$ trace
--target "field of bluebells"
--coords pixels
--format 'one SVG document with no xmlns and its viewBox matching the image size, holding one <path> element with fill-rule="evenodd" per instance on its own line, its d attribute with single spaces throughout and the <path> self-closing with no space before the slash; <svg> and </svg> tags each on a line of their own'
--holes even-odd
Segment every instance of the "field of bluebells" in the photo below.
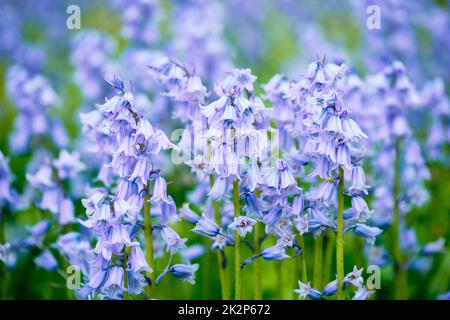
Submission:
<svg viewBox="0 0 450 320">
<path fill-rule="evenodd" d="M 232 0 L 75 0 L 1 0 L 0 13 L 0 299 L 281 299 L 285 300 L 450 299 L 450 98 L 450 2 L 445 0 L 396 1 Z"/>
</svg>

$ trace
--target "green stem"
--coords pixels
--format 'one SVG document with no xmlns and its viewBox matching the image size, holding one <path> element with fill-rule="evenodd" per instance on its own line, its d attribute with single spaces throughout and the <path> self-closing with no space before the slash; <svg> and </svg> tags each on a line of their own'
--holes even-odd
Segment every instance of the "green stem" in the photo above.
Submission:
<svg viewBox="0 0 450 320">
<path fill-rule="evenodd" d="M 395 298 L 403 300 L 403 299 L 407 299 L 408 295 L 407 280 L 407 275 L 403 267 L 403 260 L 400 242 L 400 212 L 399 208 L 400 188 L 400 147 L 401 141 L 397 139 L 395 146 L 395 156 L 394 169 L 395 173 L 394 180 L 393 192 L 394 196 L 394 217 L 392 229 L 393 252 L 392 252 L 394 263 Z"/>
<path fill-rule="evenodd" d="M 223 256 L 222 254 L 218 249 L 217 254 L 217 260 L 219 272 L 220 281 L 221 289 L 221 295 L 223 300 L 228 300 L 229 298 L 229 288 L 227 278 L 226 269 L 224 265 L 223 264 Z M 215 201 L 214 200 L 213 205 L 216 224 L 220 227 L 221 225 L 221 220 L 219 202 Z M 214 175 L 210 175 L 210 186 L 212 187 L 214 184 Z"/>
<path fill-rule="evenodd" d="M 260 259 L 256 259 L 253 263 L 254 273 L 254 299 L 257 300 L 261 300 L 262 298 L 262 290 L 261 269 L 261 263 Z M 261 251 L 261 245 L 259 241 L 261 229 L 261 226 L 259 222 L 257 222 L 254 227 L 254 242 L 255 252 L 258 253 Z"/>
<path fill-rule="evenodd" d="M 124 271 L 124 287 L 125 289 L 123 293 L 123 300 L 129 300 L 129 295 L 127 290 L 128 288 L 128 281 L 126 269 L 127 269 L 127 253 L 125 252 L 123 261 L 122 262 L 122 267 Z"/>
<path fill-rule="evenodd" d="M 343 220 L 344 198 L 344 178 L 343 169 L 339 167 L 339 176 L 338 199 L 337 226 L 336 243 L 336 267 L 337 271 L 338 293 L 338 300 L 344 300 L 345 296 L 344 291 L 342 286 L 344 275 L 344 251 L 343 228 Z"/>
<path fill-rule="evenodd" d="M 153 237 L 152 230 L 151 211 L 151 207 L 148 201 L 150 197 L 150 192 L 148 192 L 144 198 L 144 222 L 145 244 L 145 253 L 146 261 L 149 266 L 152 270 L 152 272 L 147 272 L 147 277 L 151 280 L 151 284 L 146 287 L 146 293 L 149 298 L 155 297 L 156 293 L 155 276 L 156 272 L 155 267 L 153 249 Z"/>
<path fill-rule="evenodd" d="M 323 238 L 322 234 L 320 234 L 315 238 L 314 253 L 314 265 L 313 284 L 314 288 L 321 288 L 322 284 L 323 262 Z"/>
<path fill-rule="evenodd" d="M 242 292 L 242 280 L 241 269 L 240 262 L 241 264 L 240 243 L 240 237 L 237 231 L 235 231 L 234 257 L 235 271 L 235 299 L 240 301 Z M 236 217 L 240 216 L 239 190 L 238 180 L 237 179 L 233 181 L 233 192 L 234 212 L 234 216 Z"/>
<path fill-rule="evenodd" d="M 328 230 L 326 246 L 325 252 L 324 265 L 324 273 L 323 280 L 326 284 L 330 281 L 331 273 L 332 262 L 334 250 L 333 251 L 335 244 L 335 237 L 334 233 L 330 230 Z"/>
<path fill-rule="evenodd" d="M 301 272 L 301 276 L 302 282 L 306 284 L 308 281 L 307 269 L 305 251 L 306 253 L 306 250 L 304 238 L 303 236 L 299 234 L 299 237 L 298 237 L 300 245 L 303 251 L 302 252 L 299 258 L 299 264 Z"/>
</svg>

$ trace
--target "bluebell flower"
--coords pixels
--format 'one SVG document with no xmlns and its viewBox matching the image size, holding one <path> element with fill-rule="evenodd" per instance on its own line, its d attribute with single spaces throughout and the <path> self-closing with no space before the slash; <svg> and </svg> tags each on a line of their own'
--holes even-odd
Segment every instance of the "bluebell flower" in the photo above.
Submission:
<svg viewBox="0 0 450 320">
<path fill-rule="evenodd" d="M 359 196 L 353 196 L 351 202 L 352 204 L 352 208 L 357 212 L 359 217 L 362 219 L 367 219 L 369 216 L 371 212 L 371 210 L 369 209 L 367 204 L 363 198 Z"/>
<path fill-rule="evenodd" d="M 24 239 L 24 243 L 29 246 L 41 246 L 42 242 L 43 239 L 45 235 L 50 229 L 51 225 L 49 221 L 45 220 L 44 220 L 37 223 L 33 226 L 28 228 L 27 229 L 29 235 Z"/>
<path fill-rule="evenodd" d="M 342 121 L 342 126 L 344 133 L 349 140 L 364 138 L 368 138 L 366 134 L 362 131 L 358 124 L 355 121 L 348 117 L 344 117 Z"/>
<path fill-rule="evenodd" d="M 325 202 L 329 202 L 332 200 L 336 190 L 334 178 L 330 177 L 323 182 L 321 184 L 318 189 L 315 190 L 314 193 L 315 198 L 319 200 L 319 199 L 325 201 Z"/>
<path fill-rule="evenodd" d="M 211 248 L 214 249 L 223 250 L 226 245 L 230 245 L 231 244 L 228 238 L 225 237 L 219 234 L 216 236 L 212 237 L 213 242 Z"/>
<path fill-rule="evenodd" d="M 278 246 L 271 246 L 261 250 L 263 251 L 259 254 L 263 259 L 268 261 L 277 260 L 282 260 L 290 257 L 285 253 L 285 249 Z"/>
<path fill-rule="evenodd" d="M 340 143 L 337 149 L 336 158 L 336 163 L 342 166 L 347 169 L 351 169 L 351 156 L 349 148 L 346 143 Z"/>
<path fill-rule="evenodd" d="M 248 164 L 247 168 L 246 183 L 247 188 L 252 192 L 259 186 L 263 183 L 260 170 L 258 165 L 257 164 L 252 162 L 252 163 Z"/>
<path fill-rule="evenodd" d="M 250 192 L 243 192 L 241 196 L 244 200 L 245 205 L 243 209 L 246 211 L 248 216 L 251 217 L 255 217 L 260 220 L 262 219 L 262 210 L 257 197 L 256 197 L 254 193 Z"/>
<path fill-rule="evenodd" d="M 133 179 L 138 178 L 143 185 L 147 185 L 150 175 L 151 172 L 153 167 L 150 161 L 147 157 L 139 157 L 136 162 L 134 169 L 129 179 Z M 160 186 L 161 182 L 158 182 L 158 189 Z M 157 187 L 156 182 L 157 184 L 157 181 L 155 181 L 155 188 Z M 154 193 L 154 195 L 156 191 L 155 189 Z M 151 200 L 154 201 L 156 200 Z"/>
<path fill-rule="evenodd" d="M 353 227 L 353 231 L 360 236 L 366 239 L 366 240 L 369 244 L 373 244 L 375 242 L 375 238 L 383 232 L 382 230 L 376 227 L 371 227 L 365 224 L 358 223 Z"/>
<path fill-rule="evenodd" d="M 318 176 L 323 179 L 326 179 L 330 177 L 330 173 L 331 167 L 330 160 L 324 156 L 320 156 L 315 162 L 313 170 L 310 174 L 311 177 L 315 177 Z"/>
<path fill-rule="evenodd" d="M 155 180 L 154 186 L 153 193 L 150 199 L 151 202 L 155 204 L 161 202 L 161 201 L 168 202 L 169 202 L 169 199 L 167 195 L 167 185 L 165 179 L 160 176 Z"/>
<path fill-rule="evenodd" d="M 142 293 L 143 291 L 143 287 L 147 286 L 146 280 L 143 274 L 131 271 L 132 270 L 128 270 L 126 271 L 127 281 L 127 290 L 129 295 L 133 294 L 138 295 Z"/>
<path fill-rule="evenodd" d="M 77 152 L 70 153 L 66 150 L 62 150 L 59 155 L 58 159 L 53 160 L 54 165 L 58 172 L 58 176 L 60 179 L 71 178 L 75 177 L 79 173 L 87 167 L 79 160 L 81 155 Z"/>
<path fill-rule="evenodd" d="M 256 223 L 257 222 L 253 219 L 248 217 L 242 216 L 238 216 L 240 217 L 235 217 L 233 223 L 231 223 L 228 227 L 233 230 L 237 231 L 240 236 L 243 237 L 249 232 L 251 232 L 253 227 Z"/>
<path fill-rule="evenodd" d="M 333 280 L 325 286 L 322 293 L 326 296 L 331 296 L 337 293 L 338 289 L 337 280 Z"/>
<path fill-rule="evenodd" d="M 199 258 L 205 254 L 207 250 L 206 250 L 205 246 L 204 246 L 200 244 L 197 244 L 181 249 L 180 253 L 183 258 L 185 261 L 190 262 L 195 259 Z"/>
<path fill-rule="evenodd" d="M 165 242 L 167 246 L 167 250 L 169 251 L 171 255 L 175 254 L 178 250 L 186 247 L 185 242 L 188 240 L 184 238 L 183 239 L 171 228 L 169 226 L 165 226 L 161 228 L 161 236 L 162 238 Z"/>
<path fill-rule="evenodd" d="M 121 293 L 127 289 L 124 286 L 124 270 L 121 266 L 117 265 L 113 265 L 109 271 L 107 280 L 106 281 L 103 286 L 103 288 L 107 291 L 109 296 L 113 297 Z"/>
<path fill-rule="evenodd" d="M 11 247 L 10 243 L 7 242 L 3 244 L 0 243 L 0 261 L 3 261 L 6 265 L 7 261 L 7 258 Z"/>
<path fill-rule="evenodd" d="M 189 204 L 185 203 L 179 211 L 181 217 L 188 222 L 192 224 L 196 224 L 200 219 L 200 218 L 194 211 L 189 208 Z"/>
<path fill-rule="evenodd" d="M 276 246 L 283 248 L 288 247 L 293 247 L 295 243 L 295 234 L 286 231 L 279 235 Z"/>
<path fill-rule="evenodd" d="M 296 228 L 300 233 L 300 235 L 302 235 L 309 232 L 309 228 L 310 224 L 309 220 L 307 216 L 303 214 L 300 215 L 294 218 L 294 224 Z"/>
<path fill-rule="evenodd" d="M 362 274 L 363 268 L 359 269 L 355 266 L 354 265 L 353 271 L 345 275 L 343 282 L 344 286 L 351 284 L 358 288 L 362 286 L 364 281 L 363 277 L 362 279 Z"/>
<path fill-rule="evenodd" d="M 101 269 L 91 276 L 89 280 L 88 285 L 90 288 L 95 289 L 99 288 L 103 285 L 106 280 L 108 276 L 108 271 L 103 269 Z"/>
<path fill-rule="evenodd" d="M 438 240 L 431 242 L 428 243 L 424 245 L 421 251 L 423 255 L 430 255 L 438 253 L 443 253 L 445 250 L 445 239 L 443 238 L 439 238 Z"/>
<path fill-rule="evenodd" d="M 13 176 L 12 175 L 8 163 L 8 161 L 0 150 L 0 205 L 2 206 L 5 204 L 11 204 L 15 201 L 16 196 L 15 192 L 11 185 L 13 180 Z"/>
<path fill-rule="evenodd" d="M 359 287 L 352 298 L 352 300 L 367 300 L 371 295 L 375 293 L 375 291 L 365 289 L 367 288 L 366 287 L 362 286 L 360 287 Z"/>
<path fill-rule="evenodd" d="M 266 226 L 266 232 L 270 231 L 276 224 L 281 218 L 283 213 L 281 208 L 277 207 L 279 206 L 274 206 L 268 213 L 264 215 L 262 221 Z"/>
<path fill-rule="evenodd" d="M 153 272 L 153 271 L 146 262 L 144 254 L 142 250 L 139 245 L 136 245 L 131 248 L 129 257 L 128 258 L 129 270 L 133 272 L 134 273 L 138 273 L 142 271 Z"/>
<path fill-rule="evenodd" d="M 222 177 L 218 177 L 215 181 L 214 184 L 209 193 L 209 196 L 214 200 L 219 200 L 225 198 L 226 198 L 228 192 L 229 186 L 229 182 L 227 178 Z"/>
<path fill-rule="evenodd" d="M 371 245 L 367 245 L 366 248 L 366 253 L 367 259 L 369 264 L 373 264 L 375 265 L 382 266 L 386 265 L 389 261 L 389 255 L 387 251 L 382 247 Z"/>
<path fill-rule="evenodd" d="M 437 299 L 440 300 L 450 300 L 450 291 L 447 292 L 439 295 L 438 295 Z"/>
<path fill-rule="evenodd" d="M 197 271 L 199 267 L 198 263 L 193 265 L 179 264 L 174 264 L 169 270 L 175 277 L 179 279 L 183 282 L 188 282 L 192 284 L 196 283 L 195 282 L 195 271 Z"/>
<path fill-rule="evenodd" d="M 353 192 L 361 191 L 366 194 L 367 194 L 367 188 L 370 186 L 365 185 L 365 175 L 363 170 L 361 166 L 357 165 L 352 167 L 351 176 L 351 185 L 349 189 L 347 190 L 351 193 L 355 193 Z"/>
<path fill-rule="evenodd" d="M 295 289 L 294 292 L 298 294 L 299 294 L 300 297 L 305 298 L 309 298 L 313 300 L 321 300 L 322 298 L 322 294 L 317 290 L 311 287 L 310 283 L 309 281 L 306 285 L 300 281 L 298 281 L 299 287 L 299 289 Z"/>
<path fill-rule="evenodd" d="M 48 250 L 44 250 L 41 254 L 34 259 L 35 264 L 38 266 L 49 271 L 53 271 L 57 269 L 58 265 L 58 264 L 55 258 L 52 253 Z"/>
<path fill-rule="evenodd" d="M 215 222 L 208 218 L 204 215 L 202 215 L 201 219 L 197 222 L 195 228 L 190 231 L 209 237 L 213 237 L 219 234 L 220 233 L 220 229 Z"/>
</svg>

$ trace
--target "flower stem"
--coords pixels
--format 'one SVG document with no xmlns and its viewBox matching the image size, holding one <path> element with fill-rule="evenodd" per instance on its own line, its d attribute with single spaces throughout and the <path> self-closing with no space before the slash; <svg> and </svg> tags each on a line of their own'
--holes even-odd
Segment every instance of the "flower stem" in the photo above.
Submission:
<svg viewBox="0 0 450 320">
<path fill-rule="evenodd" d="M 323 236 L 324 235 L 320 234 L 315 238 L 314 247 L 314 265 L 313 284 L 314 288 L 321 288 L 322 286 L 323 261 Z"/>
<path fill-rule="evenodd" d="M 155 268 L 153 250 L 153 236 L 152 232 L 151 211 L 151 206 L 148 201 L 150 197 L 150 192 L 148 192 L 144 198 L 144 222 L 145 244 L 145 251 L 146 261 L 149 266 L 152 270 L 149 274 L 147 271 L 147 276 L 151 282 L 146 288 L 146 293 L 149 298 L 154 297 L 156 293 L 156 289 L 155 276 L 156 272 Z"/>
<path fill-rule="evenodd" d="M 228 300 L 229 298 L 229 289 L 227 276 L 226 272 L 226 268 L 224 265 L 224 261 L 222 253 L 218 249 L 217 252 L 217 258 L 219 273 L 222 299 L 224 300 Z M 219 202 L 215 201 L 214 200 L 213 205 L 216 224 L 220 227 L 221 225 L 221 218 L 220 213 Z M 210 175 L 210 186 L 212 187 L 214 184 L 214 175 Z"/>
<path fill-rule="evenodd" d="M 339 176 L 338 199 L 337 226 L 336 243 L 336 267 L 337 271 L 338 293 L 337 300 L 344 300 L 345 296 L 344 291 L 342 286 L 344 275 L 344 251 L 343 228 L 343 220 L 344 198 L 344 178 L 343 169 L 339 167 Z"/>
<path fill-rule="evenodd" d="M 240 237 L 237 231 L 235 231 L 234 257 L 235 271 L 235 299 L 240 301 L 242 292 L 242 279 L 240 262 L 241 258 L 240 249 Z M 233 181 L 233 192 L 234 212 L 234 216 L 236 217 L 240 216 L 239 190 L 238 180 L 237 179 Z"/>
<path fill-rule="evenodd" d="M 332 262 L 334 250 L 333 251 L 335 244 L 335 237 L 334 233 L 330 230 L 328 230 L 326 246 L 325 252 L 324 265 L 324 272 L 323 279 L 324 283 L 328 283 L 330 281 L 331 273 Z"/>
<path fill-rule="evenodd" d="M 307 269 L 305 251 L 306 253 L 306 250 L 304 238 L 302 235 L 299 235 L 298 240 L 299 238 L 299 243 L 302 249 L 302 252 L 300 256 L 299 257 L 299 266 L 301 270 L 301 278 L 303 283 L 307 283 L 308 281 Z"/>
<path fill-rule="evenodd" d="M 397 139 L 395 146 L 395 153 L 394 170 L 395 174 L 394 179 L 393 193 L 394 197 L 394 217 L 392 229 L 393 252 L 392 252 L 394 263 L 395 298 L 403 300 L 403 299 L 407 299 L 408 294 L 407 291 L 407 275 L 403 267 L 403 259 L 401 250 L 400 239 L 400 212 L 399 208 L 400 188 L 400 147 L 401 141 Z"/>
<path fill-rule="evenodd" d="M 124 257 L 124 258 L 122 262 L 122 267 L 124 271 L 124 286 L 125 290 L 123 292 L 123 300 L 129 300 L 129 295 L 127 289 L 128 291 L 128 278 L 126 268 L 127 270 L 127 255 L 125 252 Z"/>
<path fill-rule="evenodd" d="M 262 294 L 261 267 L 261 263 L 260 259 L 256 259 L 254 263 L 253 262 L 254 274 L 254 299 L 257 300 L 261 300 L 262 298 Z M 254 227 L 254 244 L 255 252 L 258 253 L 261 251 L 261 245 L 259 241 L 260 236 L 261 226 L 259 222 L 257 222 Z"/>
</svg>

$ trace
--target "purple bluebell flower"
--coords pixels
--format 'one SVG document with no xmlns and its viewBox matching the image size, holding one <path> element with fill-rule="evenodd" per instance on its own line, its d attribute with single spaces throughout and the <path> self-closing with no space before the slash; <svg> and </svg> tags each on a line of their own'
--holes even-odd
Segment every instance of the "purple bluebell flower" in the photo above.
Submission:
<svg viewBox="0 0 450 320">
<path fill-rule="evenodd" d="M 337 280 L 333 280 L 325 286 L 322 293 L 326 296 L 331 296 L 337 293 L 338 289 Z"/>
<path fill-rule="evenodd" d="M 69 153 L 67 150 L 62 150 L 59 155 L 59 158 L 53 161 L 55 167 L 58 171 L 58 175 L 60 179 L 72 178 L 81 171 L 87 167 L 80 161 L 80 156 L 78 152 Z"/>
<path fill-rule="evenodd" d="M 353 193 L 359 191 L 364 193 L 367 194 L 367 190 L 368 186 L 365 185 L 365 175 L 363 170 L 361 166 L 357 165 L 359 166 L 354 166 L 352 167 L 351 176 L 351 185 L 349 189 L 347 190 L 351 193 Z"/>
<path fill-rule="evenodd" d="M 353 271 L 345 275 L 345 276 L 343 280 L 343 285 L 345 286 L 349 284 L 351 284 L 358 288 L 361 287 L 364 281 L 363 277 L 362 279 L 362 274 L 363 268 L 359 269 L 355 266 L 354 265 Z"/>
<path fill-rule="evenodd" d="M 2 206 L 6 203 L 12 204 L 16 197 L 15 192 L 11 186 L 13 179 L 8 163 L 8 161 L 0 150 L 0 205 Z"/>
<path fill-rule="evenodd" d="M 131 248 L 129 257 L 128 258 L 129 270 L 130 270 L 134 273 L 139 273 L 143 271 L 152 272 L 152 270 L 148 265 L 145 259 L 144 253 L 143 252 L 139 245 L 136 245 Z"/>
<path fill-rule="evenodd" d="M 178 250 L 186 247 L 185 242 L 188 240 L 184 238 L 183 239 L 171 228 L 167 226 L 163 226 L 161 230 L 161 236 L 162 238 L 165 242 L 167 246 L 167 250 L 169 251 L 171 255 L 175 254 Z"/>
<path fill-rule="evenodd" d="M 360 236 L 366 239 L 366 240 L 369 244 L 373 244 L 375 242 L 375 238 L 382 233 L 381 229 L 377 227 L 371 227 L 365 224 L 359 223 L 358 223 L 353 227 L 353 231 Z"/>
<path fill-rule="evenodd" d="M 262 219 L 262 210 L 257 197 L 256 197 L 254 193 L 250 192 L 243 192 L 241 196 L 244 200 L 245 205 L 243 209 L 246 211 L 248 216 L 254 218 L 256 218 L 260 220 Z"/>
<path fill-rule="evenodd" d="M 299 289 L 295 289 L 294 292 L 298 294 L 299 294 L 300 297 L 305 298 L 309 298 L 313 300 L 321 300 L 322 298 L 322 294 L 317 290 L 311 287 L 310 283 L 309 281 L 306 285 L 300 281 L 298 281 L 299 287 Z"/>
<path fill-rule="evenodd" d="M 7 242 L 3 244 L 0 243 L 0 261 L 3 261 L 6 265 L 7 261 L 7 258 L 11 247 L 10 243 Z"/>
<path fill-rule="evenodd" d="M 261 257 L 265 260 L 269 261 L 278 260 L 282 260 L 290 257 L 285 253 L 285 249 L 282 248 L 278 246 L 271 246 L 262 250 L 260 254 Z"/>
<path fill-rule="evenodd" d="M 439 295 L 438 295 L 437 299 L 440 300 L 450 300 L 450 291 L 447 292 Z"/>
<path fill-rule="evenodd" d="M 44 250 L 41 254 L 34 259 L 35 264 L 38 266 L 49 271 L 53 271 L 57 269 L 58 265 L 58 264 L 55 258 L 52 253 L 48 250 Z"/>
<path fill-rule="evenodd" d="M 233 223 L 232 223 L 227 227 L 229 228 L 238 232 L 238 233 L 241 237 L 245 237 L 245 236 L 248 232 L 252 232 L 253 227 L 256 223 L 256 220 L 253 219 L 248 217 L 242 216 L 238 216 L 240 217 L 235 217 Z"/>
<path fill-rule="evenodd" d="M 213 249 L 223 250 L 226 245 L 233 244 L 231 243 L 230 243 L 229 239 L 219 234 L 217 236 L 213 237 L 212 236 L 213 243 L 211 247 Z"/>
<path fill-rule="evenodd" d="M 208 218 L 203 214 L 199 221 L 196 224 L 195 228 L 190 231 L 192 231 L 201 235 L 207 236 L 208 237 L 212 237 L 216 236 L 220 233 L 220 229 L 215 222 Z"/>
<path fill-rule="evenodd" d="M 198 263 L 193 265 L 179 264 L 175 264 L 168 270 L 170 271 L 172 275 L 179 279 L 183 282 L 188 282 L 192 284 L 196 283 L 195 282 L 195 271 L 197 271 L 199 267 Z"/>
<path fill-rule="evenodd" d="M 181 217 L 185 220 L 192 224 L 196 224 L 200 219 L 200 218 L 194 211 L 189 208 L 189 204 L 185 203 L 179 211 Z"/>
<path fill-rule="evenodd" d="M 352 298 L 352 300 L 367 300 L 371 295 L 375 293 L 375 291 L 365 289 L 367 288 L 363 286 L 359 286 L 357 290 Z"/>
<path fill-rule="evenodd" d="M 307 216 L 303 214 L 300 215 L 294 218 L 294 224 L 296 228 L 300 233 L 300 235 L 302 235 L 309 232 L 310 221 L 309 220 Z"/>
<path fill-rule="evenodd" d="M 112 266 L 108 273 L 108 277 L 103 287 L 107 291 L 109 296 L 114 297 L 118 294 L 119 294 L 126 290 L 124 286 L 124 270 L 121 266 L 115 265 L 113 266 Z"/>
<path fill-rule="evenodd" d="M 441 253 L 445 251 L 445 239 L 443 238 L 439 238 L 438 240 L 425 244 L 422 249 L 421 252 L 426 255 L 430 255 L 438 253 Z"/>
<path fill-rule="evenodd" d="M 100 269 L 94 274 L 90 277 L 88 285 L 90 288 L 95 289 L 99 288 L 103 285 L 106 280 L 108 276 L 108 271 L 106 270 Z"/>
<path fill-rule="evenodd" d="M 295 234 L 285 231 L 278 237 L 277 243 L 276 245 L 282 248 L 289 247 L 293 247 L 295 243 Z"/>
</svg>

